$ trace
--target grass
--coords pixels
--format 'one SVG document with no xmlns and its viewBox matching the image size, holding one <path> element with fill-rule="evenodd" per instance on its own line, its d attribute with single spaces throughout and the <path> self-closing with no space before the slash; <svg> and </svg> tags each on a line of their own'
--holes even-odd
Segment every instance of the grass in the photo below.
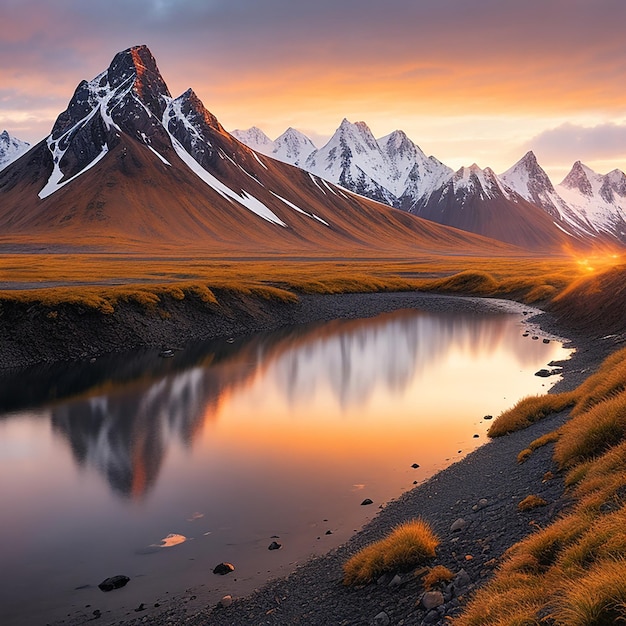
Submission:
<svg viewBox="0 0 626 626">
<path fill-rule="evenodd" d="M 461 617 L 455 622 L 456 626 L 516 626 L 520 624 L 546 624 L 564 626 L 601 626 L 626 622 L 626 425 L 626 350 L 620 350 L 606 359 L 597 371 L 572 392 L 573 403 L 570 418 L 559 430 L 536 439 L 519 455 L 526 459 L 537 447 L 555 441 L 554 459 L 561 471 L 566 471 L 565 484 L 573 503 L 566 515 L 513 546 L 507 553 L 493 580 L 478 592 Z M 530 413 L 531 418 L 510 420 L 506 424 L 532 422 L 538 413 L 533 402 L 518 409 L 519 414 Z M 520 507 L 537 503 L 536 496 L 530 496 L 520 503 Z"/>
<path fill-rule="evenodd" d="M 555 446 L 555 459 L 561 468 L 567 468 L 601 455 L 621 442 L 626 435 L 626 392 L 595 405 L 589 410 L 574 417 L 561 428 L 561 435 Z"/>
<path fill-rule="evenodd" d="M 348 560 L 343 567 L 345 585 L 360 585 L 372 582 L 385 573 L 399 571 L 407 571 L 435 556 L 435 551 L 440 541 L 427 523 L 419 518 L 399 525 L 386 537 L 363 548 Z"/>
<path fill-rule="evenodd" d="M 499 415 L 494 421 L 488 431 L 488 436 L 492 438 L 499 437 L 526 428 L 550 415 L 557 413 L 575 404 L 577 397 L 577 392 L 566 392 L 555 394 L 550 394 L 539 396 L 529 396 L 517 402 L 515 406 Z"/>
<path fill-rule="evenodd" d="M 454 579 L 455 575 L 450 569 L 442 565 L 437 565 L 430 569 L 423 578 L 422 582 L 426 590 L 431 590 L 442 586 L 448 583 Z"/>
<path fill-rule="evenodd" d="M 518 511 L 526 511 L 545 506 L 549 503 L 546 500 L 534 494 L 530 494 L 518 503 Z"/>
</svg>

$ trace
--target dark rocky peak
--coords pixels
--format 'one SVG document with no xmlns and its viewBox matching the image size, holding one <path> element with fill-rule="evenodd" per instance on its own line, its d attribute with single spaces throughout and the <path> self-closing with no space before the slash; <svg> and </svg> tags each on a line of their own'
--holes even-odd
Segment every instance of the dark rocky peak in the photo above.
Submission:
<svg viewBox="0 0 626 626">
<path fill-rule="evenodd" d="M 130 48 L 115 55 L 106 73 L 108 83 L 111 88 L 115 89 L 132 81 L 133 90 L 138 97 L 157 118 L 161 119 L 166 106 L 166 100 L 163 96 L 170 99 L 171 95 L 161 75 L 154 58 L 147 46 L 141 45 Z"/>
<path fill-rule="evenodd" d="M 564 179 L 561 184 L 568 189 L 576 189 L 586 196 L 593 196 L 593 189 L 587 173 L 587 169 L 580 161 L 576 161 L 568 175 Z"/>
<path fill-rule="evenodd" d="M 231 136 L 226 132 L 213 114 L 208 111 L 192 89 L 189 89 L 179 97 L 170 101 L 165 112 L 163 122 L 168 131 L 187 151 L 201 165 L 206 168 L 213 163 L 215 156 L 215 133 L 220 134 L 227 138 Z"/>
<path fill-rule="evenodd" d="M 222 133 L 226 132 L 213 114 L 207 110 L 200 99 L 191 88 L 174 100 L 179 103 L 181 113 L 199 130 L 205 126 L 210 128 L 215 131 Z"/>
<path fill-rule="evenodd" d="M 52 130 L 52 139 L 56 140 L 68 131 L 75 127 L 97 107 L 101 107 L 104 117 L 110 117 L 127 132 L 133 132 L 131 117 L 137 119 L 146 117 L 146 111 L 139 110 L 145 107 L 157 120 L 161 120 L 168 100 L 172 97 L 159 71 L 153 56 L 146 46 L 136 46 L 116 54 L 108 69 L 89 81 L 84 80 L 79 83 L 66 110 L 59 115 Z"/>
</svg>

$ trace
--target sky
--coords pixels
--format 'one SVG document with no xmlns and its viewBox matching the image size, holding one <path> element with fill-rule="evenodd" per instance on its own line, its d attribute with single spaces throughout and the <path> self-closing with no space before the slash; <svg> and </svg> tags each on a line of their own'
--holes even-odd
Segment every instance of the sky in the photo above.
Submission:
<svg viewBox="0 0 626 626">
<path fill-rule="evenodd" d="M 81 79 L 90 79 L 107 68 L 116 52 L 143 43 L 151 49 L 172 95 L 177 96 L 190 86 L 228 131 L 257 125 L 273 139 L 290 126 L 305 132 L 320 147 L 344 119 L 366 122 L 378 138 L 400 128 L 426 152 L 454 168 L 475 163 L 501 173 L 532 149 L 555 183 L 560 182 L 577 159 L 603 174 L 615 168 L 626 170 L 626 0 L 4 0 L 0 0 L 0 128 L 33 144 L 47 135 Z"/>
</svg>

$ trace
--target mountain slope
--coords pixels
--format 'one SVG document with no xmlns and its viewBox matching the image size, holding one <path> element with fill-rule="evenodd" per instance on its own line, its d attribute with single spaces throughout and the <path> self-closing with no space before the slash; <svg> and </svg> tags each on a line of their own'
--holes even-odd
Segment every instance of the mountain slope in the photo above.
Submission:
<svg viewBox="0 0 626 626">
<path fill-rule="evenodd" d="M 0 170 L 4 168 L 12 162 L 16 160 L 29 149 L 30 145 L 29 143 L 22 141 L 10 135 L 5 129 L 0 135 Z"/>
<path fill-rule="evenodd" d="M 527 201 L 504 184 L 490 168 L 482 169 L 475 165 L 459 169 L 449 181 L 411 209 L 412 213 L 433 221 L 490 237 L 529 249 L 546 249 L 557 250 L 581 244 L 581 240 L 565 232 L 557 226 L 547 212 Z"/>
<path fill-rule="evenodd" d="M 224 130 L 191 89 L 173 99 L 148 48 L 139 46 L 117 53 L 109 68 L 90 81 L 81 81 L 65 112 L 60 114 L 49 136 L 0 173 L 0 231 L 5 242 L 107 249 L 168 249 L 253 255 L 272 253 L 310 254 L 345 253 L 355 250 L 388 254 L 419 250 L 464 250 L 474 253 L 505 251 L 505 246 L 433 224 L 352 194 L 300 169 L 258 155 Z"/>
</svg>

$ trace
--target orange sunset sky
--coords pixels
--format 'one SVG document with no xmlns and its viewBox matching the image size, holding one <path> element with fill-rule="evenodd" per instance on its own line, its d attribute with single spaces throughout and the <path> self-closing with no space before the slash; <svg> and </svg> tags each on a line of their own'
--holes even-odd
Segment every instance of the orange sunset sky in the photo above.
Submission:
<svg viewBox="0 0 626 626">
<path fill-rule="evenodd" d="M 626 2 L 622 0 L 385 0 L 111 0 L 0 0 L 0 128 L 34 144 L 47 135 L 81 78 L 90 79 L 107 67 L 116 52 L 137 44 L 149 45 L 173 96 L 191 87 L 228 130 L 258 126 L 273 139 L 290 125 L 303 131 L 320 147 L 344 119 L 367 122 L 377 138 L 400 128 L 425 151 L 455 168 L 475 162 L 501 173 L 532 148 L 546 171 L 558 183 L 578 158 L 602 174 L 614 168 L 626 169 Z"/>
</svg>

